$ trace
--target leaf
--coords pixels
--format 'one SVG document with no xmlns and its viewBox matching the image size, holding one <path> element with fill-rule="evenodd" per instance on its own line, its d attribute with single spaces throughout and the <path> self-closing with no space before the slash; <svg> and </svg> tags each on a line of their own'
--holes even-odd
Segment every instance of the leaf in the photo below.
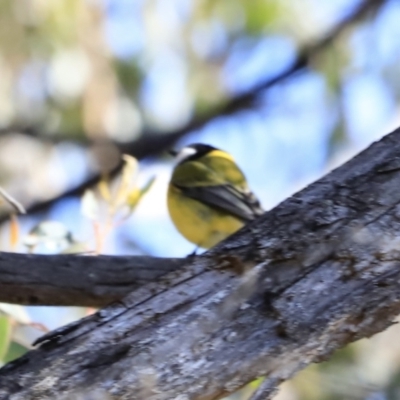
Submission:
<svg viewBox="0 0 400 400">
<path fill-rule="evenodd" d="M 261 384 L 264 380 L 265 378 L 263 377 L 261 377 L 256 379 L 251 382 L 250 382 L 249 386 L 253 389 L 257 389 Z"/>
<path fill-rule="evenodd" d="M 127 154 L 123 154 L 121 157 L 125 162 L 125 164 L 123 170 L 123 175 L 127 174 L 127 179 L 130 180 L 131 175 L 135 174 L 137 170 L 138 166 L 138 162 L 136 158 L 132 156 Z"/>
<path fill-rule="evenodd" d="M 81 254 L 85 254 L 89 253 L 89 250 L 87 246 L 86 242 L 78 241 L 74 241 L 73 243 L 66 248 L 62 250 L 60 254 L 77 254 L 75 253 Z"/>
<path fill-rule="evenodd" d="M 131 192 L 136 185 L 138 166 L 138 161 L 133 157 L 129 155 L 123 154 L 122 158 L 125 162 L 124 166 L 121 173 L 121 178 L 118 190 L 114 198 L 113 204 L 115 209 L 121 206 L 126 204 L 129 193 Z"/>
<path fill-rule="evenodd" d="M 257 35 L 261 32 L 265 31 L 265 29 L 278 22 L 281 16 L 281 6 L 278 0 L 260 0 L 244 1 L 242 0 L 242 4 L 244 8 L 245 12 L 246 20 L 246 27 L 249 33 L 252 34 Z"/>
<path fill-rule="evenodd" d="M 98 189 L 101 196 L 107 203 L 111 202 L 112 197 L 111 194 L 109 185 L 109 181 L 107 177 L 105 176 L 104 175 L 98 184 Z"/>
<path fill-rule="evenodd" d="M 26 325 L 31 323 L 31 320 L 24 306 L 19 305 L 4 303 L 0 303 L 0 317 L 5 315 L 10 317 L 15 321 L 21 324 L 26 324 Z"/>
<path fill-rule="evenodd" d="M 129 192 L 127 196 L 126 203 L 131 211 L 133 210 L 138 203 L 140 199 L 141 195 L 141 191 L 137 188 L 134 188 L 133 190 Z"/>
<path fill-rule="evenodd" d="M 68 246 L 74 242 L 74 240 L 71 232 L 67 229 L 65 225 L 57 221 L 43 221 L 35 226 L 30 232 L 24 240 L 24 245 L 28 247 L 31 251 L 37 246 L 41 244 L 47 247 L 52 249 L 59 250 Z"/>
<path fill-rule="evenodd" d="M 82 215 L 91 220 L 98 220 L 100 217 L 100 208 L 99 203 L 93 191 L 89 189 L 87 190 L 86 190 L 81 200 L 81 211 Z"/>
<path fill-rule="evenodd" d="M 150 190 L 154 183 L 156 179 L 155 175 L 154 177 L 153 175 L 146 183 L 142 188 L 141 191 L 141 196 L 142 196 L 148 192 Z"/>
<path fill-rule="evenodd" d="M 13 341 L 9 344 L 8 350 L 3 359 L 4 363 L 6 363 L 10 362 L 15 359 L 20 357 L 25 354 L 28 350 L 29 349 L 25 347 L 20 344 Z"/>
<path fill-rule="evenodd" d="M 137 205 L 141 199 L 150 189 L 154 183 L 155 181 L 155 176 L 152 176 L 141 189 L 137 189 L 137 188 L 133 189 L 129 194 L 128 192 L 127 200 L 126 202 L 131 212 L 132 212 Z"/>
<path fill-rule="evenodd" d="M 0 315 L 0 360 L 3 360 L 8 351 L 10 344 L 11 339 L 12 325 L 9 317 L 8 316 Z"/>
</svg>

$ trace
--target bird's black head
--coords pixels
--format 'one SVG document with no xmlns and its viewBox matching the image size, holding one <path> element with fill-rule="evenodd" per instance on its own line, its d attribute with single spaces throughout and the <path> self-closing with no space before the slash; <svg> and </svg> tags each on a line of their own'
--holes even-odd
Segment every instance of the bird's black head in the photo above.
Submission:
<svg viewBox="0 0 400 400">
<path fill-rule="evenodd" d="M 171 155 L 175 156 L 179 163 L 190 160 L 194 160 L 203 156 L 214 150 L 218 149 L 214 147 L 206 144 L 197 143 L 186 146 L 179 151 L 173 150 L 169 151 Z"/>
<path fill-rule="evenodd" d="M 188 147 L 195 150 L 195 154 L 193 154 L 197 157 L 200 157 L 205 155 L 214 150 L 216 150 L 218 149 L 210 145 L 206 144 L 199 143 L 195 143 L 188 146 L 186 147 Z"/>
</svg>

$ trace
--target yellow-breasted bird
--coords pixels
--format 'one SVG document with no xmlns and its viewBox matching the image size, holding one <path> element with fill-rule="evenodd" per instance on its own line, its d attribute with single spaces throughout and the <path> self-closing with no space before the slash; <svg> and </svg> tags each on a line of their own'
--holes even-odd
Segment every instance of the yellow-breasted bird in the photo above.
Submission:
<svg viewBox="0 0 400 400">
<path fill-rule="evenodd" d="M 245 224 L 264 212 L 258 200 L 248 187 L 246 179 L 243 173 L 236 164 L 233 158 L 229 153 L 206 144 L 192 144 L 178 151 L 170 151 L 176 158 L 177 162 L 170 181 L 167 195 L 168 209 L 172 220 L 178 230 L 185 238 L 199 247 L 210 248 L 239 229 Z"/>
</svg>

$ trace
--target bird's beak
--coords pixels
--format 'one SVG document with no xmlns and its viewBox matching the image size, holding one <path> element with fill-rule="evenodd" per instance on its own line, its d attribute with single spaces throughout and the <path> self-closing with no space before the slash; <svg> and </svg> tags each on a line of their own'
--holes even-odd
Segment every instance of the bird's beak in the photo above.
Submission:
<svg viewBox="0 0 400 400">
<path fill-rule="evenodd" d="M 167 151 L 169 152 L 168 153 L 172 156 L 174 157 L 177 156 L 178 152 L 177 150 L 171 149 Z"/>
</svg>

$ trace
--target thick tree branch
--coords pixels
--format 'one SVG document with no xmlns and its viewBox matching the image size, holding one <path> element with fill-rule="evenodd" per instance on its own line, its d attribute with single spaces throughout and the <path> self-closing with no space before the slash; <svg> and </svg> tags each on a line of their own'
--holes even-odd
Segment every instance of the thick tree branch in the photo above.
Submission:
<svg viewBox="0 0 400 400">
<path fill-rule="evenodd" d="M 400 219 L 400 128 L 341 167 L 287 200 L 205 254 L 188 260 L 182 268 L 140 288 L 118 302 L 89 317 L 65 327 L 42 338 L 42 346 L 0 370 L 0 398 L 15 400 L 58 398 L 71 395 L 78 390 L 99 390 L 111 395 L 113 399 L 166 399 L 177 398 L 209 400 L 220 398 L 259 376 L 266 376 L 260 395 L 270 396 L 277 384 L 307 364 L 328 358 L 332 351 L 350 342 L 386 329 L 400 312 L 400 255 L 399 251 Z"/>
<path fill-rule="evenodd" d="M 99 256 L 95 257 L 87 256 L 63 255 L 50 256 L 46 255 L 31 255 L 11 253 L 0 253 L 0 302 L 36 305 L 61 305 L 102 307 L 114 301 L 119 300 L 135 289 L 167 273 L 175 270 L 184 264 L 185 259 L 174 259 L 139 256 Z"/>
<path fill-rule="evenodd" d="M 365 0 L 358 5 L 321 39 L 299 51 L 297 58 L 283 70 L 275 76 L 266 78 L 253 87 L 228 101 L 207 114 L 196 117 L 186 125 L 174 131 L 166 132 L 162 134 L 148 131 L 142 133 L 141 137 L 133 142 L 122 144 L 113 143 L 124 153 L 130 154 L 139 159 L 158 154 L 172 146 L 178 139 L 195 130 L 203 127 L 218 117 L 229 116 L 241 111 L 254 107 L 260 96 L 265 91 L 304 70 L 316 56 L 330 45 L 350 26 L 370 13 L 375 11 L 384 4 L 387 0 Z M 85 190 L 98 182 L 101 176 L 96 174 L 77 186 L 51 199 L 27 207 L 27 213 L 31 214 L 41 212 L 47 209 L 56 202 L 64 198 L 81 195 Z M 30 135 L 39 136 L 35 128 L 30 127 L 20 128 L 14 127 L 13 130 L 25 131 Z M 120 171 L 122 163 L 111 172 L 112 177 Z M 9 215 L 1 215 L 0 224 L 8 220 Z M 0 134 L 7 132 L 7 128 L 0 130 Z"/>
</svg>

